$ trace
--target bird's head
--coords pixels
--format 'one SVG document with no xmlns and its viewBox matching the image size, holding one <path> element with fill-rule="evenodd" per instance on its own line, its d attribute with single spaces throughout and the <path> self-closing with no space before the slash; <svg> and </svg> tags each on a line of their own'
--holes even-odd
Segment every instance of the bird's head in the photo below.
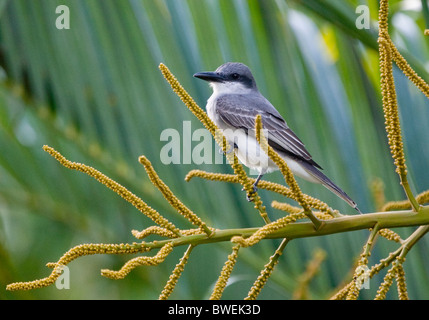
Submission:
<svg viewBox="0 0 429 320">
<path fill-rule="evenodd" d="M 257 90 L 256 83 L 252 74 L 249 68 L 245 64 L 233 62 L 229 62 L 224 64 L 219 67 L 213 72 L 200 72 L 193 75 L 196 77 L 203 80 L 208 81 L 213 88 L 214 92 L 222 94 L 225 93 L 233 93 L 237 94 L 244 93 L 248 92 L 252 90 Z"/>
</svg>

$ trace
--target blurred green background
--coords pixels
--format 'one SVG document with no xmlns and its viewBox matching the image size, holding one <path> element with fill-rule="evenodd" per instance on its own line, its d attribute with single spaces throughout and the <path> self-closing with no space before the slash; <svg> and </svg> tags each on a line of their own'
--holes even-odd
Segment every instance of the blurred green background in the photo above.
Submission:
<svg viewBox="0 0 429 320">
<path fill-rule="evenodd" d="M 41 149 L 44 143 L 54 147 L 69 159 L 91 165 L 124 185 L 180 227 L 190 227 L 170 207 L 151 183 L 137 160 L 142 153 L 149 158 L 161 177 L 182 200 L 212 226 L 222 228 L 261 226 L 263 221 L 237 185 L 195 179 L 186 184 L 183 177 L 192 169 L 231 173 L 229 165 L 161 164 L 159 151 L 166 142 L 160 140 L 161 131 L 170 127 L 182 133 L 183 121 L 191 121 L 193 131 L 202 127 L 172 91 L 158 70 L 159 63 L 165 63 L 202 108 L 212 91 L 207 84 L 191 76 L 195 72 L 211 70 L 228 61 L 241 61 L 252 69 L 260 90 L 279 110 L 329 176 L 353 198 L 364 212 L 376 211 L 370 185 L 377 178 L 384 182 L 387 201 L 404 199 L 387 145 L 380 97 L 377 34 L 378 1 L 308 0 L 304 1 L 266 0 L 0 0 L 0 299 L 156 299 L 185 248 L 176 248 L 161 266 L 136 268 L 125 280 L 115 281 L 100 277 L 101 268 L 119 269 L 131 256 L 85 256 L 70 264 L 70 290 L 59 290 L 54 286 L 27 292 L 5 292 L 6 283 L 43 278 L 51 272 L 44 264 L 56 260 L 69 248 L 82 243 L 118 243 L 135 241 L 129 231 L 148 227 L 152 222 L 118 196 L 88 176 L 63 167 Z M 344 281 L 351 279 L 350 270 L 369 232 L 365 231 L 291 241 L 273 275 L 260 295 L 260 299 L 290 299 L 315 248 L 321 248 L 328 253 L 319 273 L 310 284 L 309 297 L 324 300 Z M 417 193 L 428 189 L 429 176 L 427 139 L 429 132 L 429 102 L 396 68 L 395 75 L 411 186 Z M 422 35 L 427 23 L 422 5 L 426 0 L 391 1 L 390 32 L 399 49 L 423 78 L 428 79 L 428 40 Z M 171 299 L 207 299 L 232 246 L 227 243 L 196 247 Z M 240 251 L 239 261 L 223 297 L 239 299 L 244 297 L 279 242 L 270 240 Z M 410 299 L 429 299 L 428 239 L 424 238 L 409 254 L 405 266 Z M 304 192 L 317 197 L 345 213 L 355 214 L 354 210 L 323 188 L 298 180 Z M 70 10 L 70 30 L 60 30 L 55 26 L 57 5 L 67 5 Z M 370 29 L 356 29 L 356 6 L 368 5 L 371 20 Z M 380 238 L 369 263 L 374 265 L 396 247 Z M 271 201 L 281 197 L 260 191 L 271 219 L 279 218 L 283 213 L 270 208 Z M 385 271 L 370 281 L 370 289 L 361 291 L 361 299 L 373 298 Z M 279 172 L 264 176 L 268 180 L 285 183 Z M 397 230 L 404 237 L 411 233 L 412 228 Z M 397 299 L 396 291 L 393 286 L 387 298 Z"/>
</svg>

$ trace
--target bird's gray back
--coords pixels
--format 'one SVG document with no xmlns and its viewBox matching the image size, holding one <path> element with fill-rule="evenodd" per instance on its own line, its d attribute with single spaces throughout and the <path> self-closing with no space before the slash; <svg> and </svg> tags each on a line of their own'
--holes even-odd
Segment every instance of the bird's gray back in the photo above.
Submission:
<svg viewBox="0 0 429 320">
<path fill-rule="evenodd" d="M 268 141 L 270 145 L 278 151 L 285 152 L 300 159 L 307 161 L 316 166 L 321 168 L 317 163 L 312 160 L 312 157 L 305 147 L 303 143 L 288 126 L 286 122 L 280 114 L 270 102 L 258 92 L 252 94 L 226 94 L 218 96 L 214 102 L 214 112 L 217 118 L 233 128 L 238 128 L 253 132 L 255 127 L 255 119 L 257 115 L 261 115 L 262 123 L 264 129 L 268 130 Z"/>
</svg>

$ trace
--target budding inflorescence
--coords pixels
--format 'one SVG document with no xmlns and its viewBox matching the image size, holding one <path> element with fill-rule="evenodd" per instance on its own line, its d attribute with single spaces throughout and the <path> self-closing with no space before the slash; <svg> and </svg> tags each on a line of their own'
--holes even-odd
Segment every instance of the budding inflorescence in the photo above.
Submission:
<svg viewBox="0 0 429 320">
<path fill-rule="evenodd" d="M 130 203 L 140 211 L 151 219 L 157 224 L 162 227 L 169 230 L 175 234 L 180 235 L 179 229 L 160 214 L 154 209 L 145 203 L 142 199 L 138 197 L 123 186 L 108 177 L 97 170 L 87 165 L 70 161 L 53 148 L 46 145 L 42 148 L 52 156 L 64 166 L 71 169 L 83 172 L 99 181 L 101 183 L 109 188 Z"/>
<path fill-rule="evenodd" d="M 184 179 L 189 182 L 192 178 L 197 177 L 208 180 L 235 183 L 240 183 L 239 178 L 235 175 L 230 174 L 212 173 L 200 170 L 191 170 Z M 261 180 L 258 184 L 258 188 L 274 192 L 296 201 L 298 201 L 296 197 L 294 192 L 289 188 L 280 184 L 268 181 Z M 334 216 L 337 214 L 325 203 L 318 199 L 305 194 L 301 194 L 310 207 Z M 253 184 L 256 180 L 252 178 L 249 178 L 250 183 Z"/>
<path fill-rule="evenodd" d="M 240 244 L 243 247 L 253 246 L 268 235 L 282 228 L 291 223 L 295 222 L 297 219 L 295 214 L 292 214 L 281 218 L 262 227 L 256 232 L 251 236 L 247 238 L 244 238 L 240 236 L 236 236 L 231 239 L 232 242 Z"/>
<path fill-rule="evenodd" d="M 234 246 L 231 254 L 230 254 L 221 271 L 221 273 L 216 283 L 213 291 L 210 297 L 210 300 L 219 300 L 221 297 L 227 284 L 229 278 L 236 263 L 239 250 L 241 246 L 240 247 L 240 244 Z"/>
<path fill-rule="evenodd" d="M 139 157 L 139 162 L 144 166 L 147 173 L 151 181 L 161 192 L 165 198 L 175 210 L 186 218 L 193 224 L 198 227 L 209 235 L 211 235 L 212 232 L 202 220 L 192 211 L 179 200 L 165 183 L 161 180 L 156 172 L 153 167 L 150 161 L 146 157 L 143 156 Z"/>
<path fill-rule="evenodd" d="M 411 67 L 400 53 L 392 41 L 388 31 L 388 0 L 381 0 L 379 14 L 379 54 L 381 82 L 383 108 L 385 119 L 385 123 L 388 140 L 391 151 L 396 167 L 396 172 L 400 175 L 401 183 L 414 211 L 419 211 L 419 206 L 409 186 L 407 178 L 407 168 L 405 162 L 404 149 L 401 134 L 401 128 L 399 118 L 398 106 L 394 81 L 393 72 L 393 60 L 403 72 L 416 86 L 422 92 L 429 98 L 429 86 Z"/>
<path fill-rule="evenodd" d="M 384 278 L 384 280 L 377 291 L 377 296 L 376 294 L 375 300 L 382 300 L 386 298 L 386 295 L 395 279 L 397 280 L 398 290 L 398 295 L 401 300 L 408 300 L 408 295 L 406 289 L 405 278 L 405 274 L 402 265 L 403 261 L 397 259 L 392 263 L 392 267 L 390 268 Z"/>
<path fill-rule="evenodd" d="M 125 263 L 121 269 L 117 271 L 106 269 L 101 269 L 101 275 L 113 279 L 122 279 L 126 276 L 135 268 L 139 266 L 145 265 L 152 266 L 157 265 L 163 262 L 168 255 L 172 251 L 173 247 L 173 242 L 169 242 L 163 246 L 155 256 L 151 257 L 143 256 L 134 258 Z"/>
<path fill-rule="evenodd" d="M 191 243 L 186 251 L 180 261 L 175 267 L 159 297 L 159 300 L 166 300 L 170 296 L 174 289 L 181 275 L 184 270 L 185 266 L 188 261 L 191 252 L 194 247 Z"/>
<path fill-rule="evenodd" d="M 55 263 L 48 263 L 47 266 L 54 269 L 49 276 L 45 278 L 27 282 L 20 282 L 9 284 L 6 289 L 9 290 L 28 290 L 45 287 L 53 284 L 61 274 L 62 268 L 77 258 L 84 256 L 98 254 L 132 254 L 144 252 L 151 250 L 143 243 L 139 244 L 135 243 L 136 244 L 84 244 L 76 246 L 68 251 Z"/>
</svg>

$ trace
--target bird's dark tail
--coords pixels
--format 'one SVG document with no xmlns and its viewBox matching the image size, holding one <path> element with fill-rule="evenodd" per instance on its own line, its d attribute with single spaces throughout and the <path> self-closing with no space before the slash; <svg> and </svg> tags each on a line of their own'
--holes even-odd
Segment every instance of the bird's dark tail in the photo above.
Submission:
<svg viewBox="0 0 429 320">
<path fill-rule="evenodd" d="M 361 215 L 362 213 L 357 206 L 356 202 L 355 202 L 341 189 L 335 184 L 326 176 L 324 174 L 311 164 L 306 162 L 307 161 L 302 161 L 301 163 L 309 174 L 319 181 L 324 186 L 329 190 L 335 194 L 346 202 L 353 208 L 357 210 Z"/>
</svg>

